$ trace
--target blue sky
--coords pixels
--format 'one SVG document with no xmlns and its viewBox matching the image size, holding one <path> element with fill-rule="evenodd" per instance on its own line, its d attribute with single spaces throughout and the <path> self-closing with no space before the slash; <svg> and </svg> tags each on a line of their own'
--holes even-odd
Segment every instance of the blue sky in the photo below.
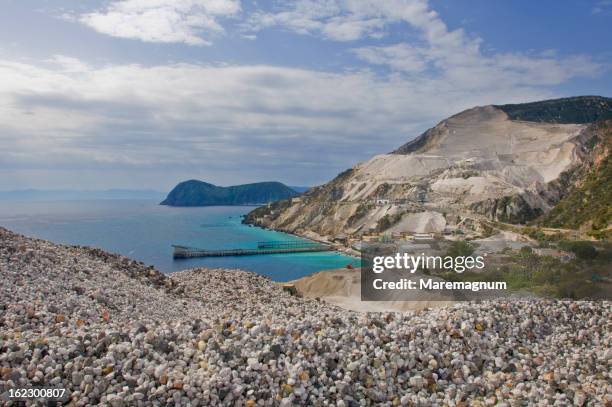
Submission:
<svg viewBox="0 0 612 407">
<path fill-rule="evenodd" d="M 327 181 L 342 170 L 373 155 L 388 152 L 448 116 L 475 105 L 518 102 L 585 94 L 612 95 L 611 65 L 612 1 L 541 1 L 311 0 L 284 2 L 230 0 L 12 1 L 4 1 L 0 24 L 0 189 L 27 188 L 153 188 L 166 190 L 182 179 L 197 178 L 224 185 L 275 179 L 293 185 L 313 185 Z"/>
</svg>

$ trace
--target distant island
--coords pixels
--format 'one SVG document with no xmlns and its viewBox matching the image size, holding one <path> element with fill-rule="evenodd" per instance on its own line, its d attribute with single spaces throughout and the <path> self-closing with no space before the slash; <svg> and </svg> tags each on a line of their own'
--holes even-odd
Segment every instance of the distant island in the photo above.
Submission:
<svg viewBox="0 0 612 407">
<path fill-rule="evenodd" d="M 180 183 L 172 189 L 166 198 L 159 204 L 171 206 L 204 206 L 227 205 L 261 204 L 290 198 L 299 195 L 299 193 L 287 186 L 279 182 L 263 182 L 225 187 L 218 186 L 198 180 L 189 180 Z"/>
</svg>

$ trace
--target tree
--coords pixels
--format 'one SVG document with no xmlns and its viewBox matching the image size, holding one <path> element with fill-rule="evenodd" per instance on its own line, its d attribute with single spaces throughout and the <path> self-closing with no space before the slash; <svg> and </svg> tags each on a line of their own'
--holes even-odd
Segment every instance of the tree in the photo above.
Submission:
<svg viewBox="0 0 612 407">
<path fill-rule="evenodd" d="M 585 260 L 590 260 L 596 258 L 598 253 L 595 247 L 590 242 L 586 241 L 569 241 L 559 243 L 559 247 L 565 250 L 573 252 L 577 258 Z"/>
<path fill-rule="evenodd" d="M 460 241 L 456 241 L 451 244 L 445 256 L 450 256 L 454 258 L 464 256 L 469 256 L 473 254 L 475 250 L 474 246 L 468 242 L 462 240 Z"/>
</svg>

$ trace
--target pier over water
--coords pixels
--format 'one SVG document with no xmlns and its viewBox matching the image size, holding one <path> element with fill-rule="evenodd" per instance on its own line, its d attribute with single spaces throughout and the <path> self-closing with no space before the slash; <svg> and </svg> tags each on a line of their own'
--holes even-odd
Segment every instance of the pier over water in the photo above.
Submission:
<svg viewBox="0 0 612 407">
<path fill-rule="evenodd" d="M 302 241 L 269 241 L 265 242 L 258 242 L 256 248 L 217 249 L 211 250 L 179 245 L 173 245 L 174 250 L 173 257 L 176 259 L 199 257 L 212 257 L 271 254 L 311 252 L 332 251 L 332 247 L 323 243 Z"/>
</svg>

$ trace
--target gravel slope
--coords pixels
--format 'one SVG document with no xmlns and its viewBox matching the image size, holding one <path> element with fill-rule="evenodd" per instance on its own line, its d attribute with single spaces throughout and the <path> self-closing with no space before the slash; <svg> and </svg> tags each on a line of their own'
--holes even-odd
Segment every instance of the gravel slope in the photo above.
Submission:
<svg viewBox="0 0 612 407">
<path fill-rule="evenodd" d="M 611 335 L 612 306 L 610 302 L 535 301 L 464 304 L 412 314 L 354 313 L 315 300 L 292 297 L 264 277 L 237 270 L 197 269 L 173 274 L 170 278 L 137 262 L 95 249 L 62 246 L 27 238 L 0 229 L 0 393 L 10 387 L 37 384 L 68 387 L 73 398 L 69 405 L 234 405 L 239 406 L 272 405 L 411 405 L 415 406 L 444 405 L 611 405 Z"/>
</svg>

